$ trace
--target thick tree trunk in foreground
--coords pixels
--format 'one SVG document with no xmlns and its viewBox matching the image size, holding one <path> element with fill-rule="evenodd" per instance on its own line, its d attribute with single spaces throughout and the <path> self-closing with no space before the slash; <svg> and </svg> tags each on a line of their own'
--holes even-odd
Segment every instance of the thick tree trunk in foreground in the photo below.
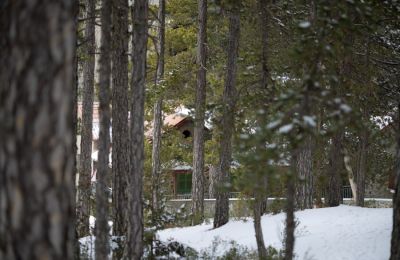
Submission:
<svg viewBox="0 0 400 260">
<path fill-rule="evenodd" d="M 195 111 L 193 157 L 192 193 L 192 225 L 200 224 L 204 218 L 204 159 L 204 126 L 206 97 L 206 64 L 207 56 L 206 52 L 207 34 L 206 30 L 207 22 L 207 0 L 200 0 L 198 3 L 198 22 L 197 45 L 197 64 L 198 68 L 197 75 L 197 82 L 195 104 L 196 109 Z"/>
<path fill-rule="evenodd" d="M 42 0 L 27 4 L 23 1 L 8 1 L 0 5 L 0 48 L 0 60 L 3 67 L 0 74 L 0 148 L 0 258 L 9 260 L 18 259 L 26 260 L 37 259 L 74 259 L 73 241 L 75 236 L 73 223 L 75 216 L 74 179 L 74 169 L 73 116 L 73 69 L 75 41 L 74 20 L 74 1 L 67 0 L 61 1 Z"/>
<path fill-rule="evenodd" d="M 77 222 L 77 230 L 79 238 L 89 235 L 90 198 L 91 192 L 91 174 L 92 170 L 91 165 L 92 160 L 91 156 L 92 152 L 92 125 L 94 85 L 95 57 L 95 0 L 86 0 L 86 11 L 85 38 L 86 42 L 84 46 L 85 57 L 83 67 L 83 84 L 82 113 L 81 146 L 78 193 Z"/>
<path fill-rule="evenodd" d="M 390 260 L 400 260 L 400 180 L 400 123 L 400 102 L 397 108 L 398 113 L 397 122 L 397 151 L 395 163 L 395 193 L 393 199 L 393 225 L 391 243 L 391 251 Z"/>
<path fill-rule="evenodd" d="M 98 167 L 96 177 L 96 228 L 95 253 L 96 259 L 107 259 L 109 252 L 109 237 L 108 214 L 108 180 L 110 176 L 109 161 L 110 133 L 110 100 L 111 56 L 111 6 L 111 0 L 102 0 L 101 13 L 101 39 L 99 67 L 99 105 L 100 123 L 99 142 Z"/>
<path fill-rule="evenodd" d="M 112 12 L 113 20 L 113 34 L 112 79 L 112 151 L 113 201 L 113 217 L 114 221 L 113 228 L 114 235 L 121 236 L 126 234 L 126 214 L 127 194 L 126 192 L 129 169 L 129 137 L 128 114 L 128 43 L 129 39 L 128 30 L 128 11 L 129 9 L 127 0 L 113 0 Z"/>
<path fill-rule="evenodd" d="M 296 208 L 301 210 L 305 209 L 309 209 L 313 207 L 313 187 L 314 187 L 313 183 L 312 166 L 313 162 L 312 153 L 312 141 L 311 136 L 307 136 L 300 148 L 298 149 L 296 157 L 297 158 L 296 163 L 297 176 L 296 187 Z"/>
<path fill-rule="evenodd" d="M 128 186 L 128 226 L 127 241 L 124 255 L 126 259 L 140 259 L 143 253 L 143 193 L 142 189 L 143 185 L 144 157 L 144 111 L 145 89 L 146 65 L 147 37 L 148 27 L 147 23 L 148 11 L 148 0 L 135 0 L 134 3 L 132 16 L 133 18 L 133 60 L 132 83 L 131 87 L 132 91 L 131 125 L 130 129 L 131 149 L 131 161 Z"/>
<path fill-rule="evenodd" d="M 332 137 L 332 142 L 330 150 L 329 158 L 328 177 L 328 185 L 326 195 L 326 204 L 330 207 L 338 206 L 342 201 L 341 189 L 342 183 L 341 172 L 343 164 L 342 155 L 342 147 L 341 145 L 343 137 L 343 133 L 339 132 Z"/>
<path fill-rule="evenodd" d="M 161 164 L 160 151 L 161 153 L 161 143 L 162 135 L 161 137 L 162 125 L 162 113 L 163 99 L 161 95 L 154 105 L 154 119 L 153 136 L 152 159 L 152 176 L 153 180 L 152 193 L 152 210 L 153 220 L 159 218 L 160 210 L 160 186 Z M 163 79 L 164 73 L 164 64 L 165 42 L 165 0 L 160 0 L 159 5 L 158 20 L 159 20 L 157 49 L 158 53 L 157 68 L 155 84 L 159 86 Z"/>
<path fill-rule="evenodd" d="M 237 64 L 240 30 L 240 22 L 239 3 L 237 3 L 229 13 L 229 41 L 227 51 L 228 56 L 227 63 L 227 71 L 223 96 L 223 103 L 222 130 L 220 140 L 220 150 L 219 175 L 218 180 L 219 184 L 217 189 L 223 188 L 225 184 L 230 182 L 230 169 L 232 157 L 232 139 L 234 128 L 234 117 L 236 98 L 236 78 Z M 225 224 L 229 221 L 229 191 L 221 190 L 217 190 L 216 197 L 214 224 L 214 228 L 217 228 Z"/>
</svg>

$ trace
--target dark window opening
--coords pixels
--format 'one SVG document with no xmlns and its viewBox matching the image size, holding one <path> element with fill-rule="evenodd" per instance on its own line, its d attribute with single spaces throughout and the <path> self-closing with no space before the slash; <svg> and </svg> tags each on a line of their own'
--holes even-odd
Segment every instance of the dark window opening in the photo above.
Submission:
<svg viewBox="0 0 400 260">
<path fill-rule="evenodd" d="M 189 194 L 191 193 L 192 183 L 192 174 L 190 173 L 181 173 L 176 175 L 177 182 L 177 186 L 176 188 L 177 194 Z"/>
<path fill-rule="evenodd" d="M 186 131 L 183 131 L 184 138 L 192 137 L 191 136 L 191 132 L 188 130 L 184 130 Z"/>
</svg>

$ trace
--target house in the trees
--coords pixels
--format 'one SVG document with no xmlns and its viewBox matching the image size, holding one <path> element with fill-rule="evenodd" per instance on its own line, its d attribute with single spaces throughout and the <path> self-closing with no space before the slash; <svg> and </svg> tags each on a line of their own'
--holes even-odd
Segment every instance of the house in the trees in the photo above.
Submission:
<svg viewBox="0 0 400 260">
<path fill-rule="evenodd" d="M 175 160 L 168 162 L 169 167 L 163 169 L 163 173 L 169 175 L 169 179 L 171 194 L 172 197 L 188 198 L 191 196 L 192 184 L 192 166 L 187 162 L 179 160 Z M 168 135 L 172 131 L 178 132 L 180 137 L 178 141 L 182 142 L 182 145 L 188 145 L 192 148 L 194 125 L 194 120 L 186 113 L 182 113 L 182 108 L 178 108 L 176 112 L 165 116 L 163 122 L 164 128 L 169 129 L 163 132 L 163 135 Z M 151 142 L 152 141 L 153 127 L 150 125 L 145 133 L 147 140 Z M 205 126 L 206 138 L 210 135 L 210 129 Z M 206 178 L 208 178 L 208 169 L 206 169 Z"/>
<path fill-rule="evenodd" d="M 168 163 L 168 168 L 163 169 L 163 173 L 168 174 L 168 178 L 170 185 L 171 195 L 175 197 L 177 196 L 181 197 L 190 196 L 192 184 L 192 166 L 188 163 L 183 161 L 175 160 Z M 178 132 L 183 144 L 191 144 L 193 141 L 193 136 L 194 122 L 193 120 L 183 108 L 178 108 L 176 112 L 165 116 L 163 122 L 164 128 L 163 135 L 167 135 L 172 131 Z M 93 108 L 93 123 L 92 134 L 93 138 L 92 143 L 92 181 L 96 181 L 96 166 L 98 154 L 99 128 L 100 124 L 99 119 L 99 103 L 94 101 Z M 151 142 L 152 140 L 153 129 L 151 123 L 147 123 L 145 134 L 147 141 Z M 78 122 L 81 122 L 82 116 L 82 102 L 78 102 Z M 78 155 L 80 152 L 80 136 L 78 136 L 77 144 L 78 146 Z M 111 148 L 110 151 L 110 167 L 112 167 L 111 162 Z M 206 127 L 206 132 L 210 133 L 210 130 Z"/>
</svg>

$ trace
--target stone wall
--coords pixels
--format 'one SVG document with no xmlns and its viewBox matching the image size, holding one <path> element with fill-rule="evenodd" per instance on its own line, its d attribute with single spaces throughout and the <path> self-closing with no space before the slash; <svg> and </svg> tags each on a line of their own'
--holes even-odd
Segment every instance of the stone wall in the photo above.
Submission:
<svg viewBox="0 0 400 260">
<path fill-rule="evenodd" d="M 250 216 L 252 216 L 252 212 L 250 206 L 253 200 L 251 199 L 230 199 L 229 203 L 230 209 L 230 216 L 234 218 L 240 218 Z M 167 201 L 166 206 L 173 211 L 184 208 L 186 212 L 190 212 L 191 203 L 191 199 L 182 199 L 178 200 L 173 200 Z M 382 199 L 366 198 L 365 201 L 365 206 L 373 208 L 392 208 L 392 199 Z M 285 198 L 269 198 L 267 206 L 269 212 L 277 213 L 283 210 L 285 203 Z M 205 218 L 212 218 L 214 214 L 215 199 L 206 199 L 204 202 Z M 344 205 L 354 205 L 353 201 L 350 199 L 344 199 Z"/>
</svg>

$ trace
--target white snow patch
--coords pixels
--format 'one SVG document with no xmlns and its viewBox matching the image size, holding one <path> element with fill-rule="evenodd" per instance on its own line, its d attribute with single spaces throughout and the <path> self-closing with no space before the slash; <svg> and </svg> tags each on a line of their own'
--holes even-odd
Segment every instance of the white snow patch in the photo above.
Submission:
<svg viewBox="0 0 400 260">
<path fill-rule="evenodd" d="M 312 127 L 316 127 L 315 117 L 313 116 L 305 116 L 307 115 L 303 116 L 303 121 L 308 125 Z"/>
<path fill-rule="evenodd" d="M 286 125 L 285 125 L 279 128 L 278 132 L 282 134 L 286 134 L 290 132 L 293 128 L 293 124 L 288 124 Z"/>
<path fill-rule="evenodd" d="M 315 209 L 300 211 L 295 214 L 299 224 L 296 230 L 295 252 L 297 259 L 322 259 L 326 260 L 349 259 L 361 259 L 365 260 L 388 259 L 390 254 L 390 241 L 392 225 L 392 209 L 365 208 L 343 205 L 338 207 Z M 156 233 L 161 241 L 177 241 L 200 251 L 209 249 L 214 239 L 218 238 L 224 241 L 236 241 L 239 245 L 248 247 L 250 249 L 256 249 L 256 244 L 252 218 L 247 221 L 232 221 L 217 229 L 212 229 L 212 223 L 199 225 L 191 227 L 167 229 Z M 274 215 L 266 215 L 262 217 L 262 224 L 265 243 L 278 249 L 282 249 L 285 213 Z M 229 243 L 222 243 L 218 252 L 221 253 L 229 248 Z"/>
</svg>

